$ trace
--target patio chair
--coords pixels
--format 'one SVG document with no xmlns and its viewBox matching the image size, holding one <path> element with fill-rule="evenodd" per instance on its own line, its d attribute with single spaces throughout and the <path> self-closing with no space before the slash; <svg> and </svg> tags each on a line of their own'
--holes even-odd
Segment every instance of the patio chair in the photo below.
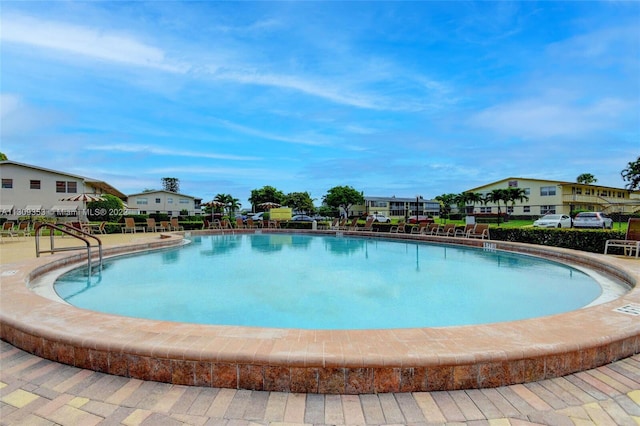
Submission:
<svg viewBox="0 0 640 426">
<path fill-rule="evenodd" d="M 334 218 L 330 226 L 330 229 L 335 230 L 339 229 L 340 222 L 340 218 Z"/>
<path fill-rule="evenodd" d="M 155 219 L 151 218 L 147 218 L 146 223 L 147 223 L 146 228 L 148 231 L 153 232 L 162 231 L 163 229 L 161 226 L 156 223 Z"/>
<path fill-rule="evenodd" d="M 172 217 L 170 220 L 170 230 L 175 231 L 184 231 L 184 227 L 180 225 L 177 217 Z"/>
<path fill-rule="evenodd" d="M 374 231 L 373 224 L 375 219 L 374 218 L 370 218 L 369 220 L 368 218 L 363 228 L 357 228 L 357 230 L 364 231 Z"/>
<path fill-rule="evenodd" d="M 420 222 L 417 226 L 413 226 L 411 229 L 410 233 L 413 234 L 422 234 L 424 229 L 427 227 L 427 223 L 425 222 Z"/>
<path fill-rule="evenodd" d="M 640 257 L 640 218 L 629 218 L 627 230 L 624 240 L 611 239 L 605 242 L 605 249 L 604 253 L 608 255 L 609 248 L 614 247 L 622 248 L 625 255 L 635 255 L 636 259 Z"/>
<path fill-rule="evenodd" d="M 434 223 L 428 223 L 426 227 L 422 229 L 421 233 L 427 235 L 437 235 L 438 232 L 441 226 L 441 225 Z"/>
<path fill-rule="evenodd" d="M 442 236 L 453 236 L 455 233 L 456 225 L 454 224 L 444 224 L 443 226 L 439 227 L 435 235 Z"/>
<path fill-rule="evenodd" d="M 136 225 L 135 222 L 134 218 L 128 217 L 126 218 L 125 219 L 125 224 L 122 229 L 122 233 L 126 233 L 128 232 L 135 233 L 138 231 L 146 232 L 146 227 Z"/>
<path fill-rule="evenodd" d="M 467 237 L 468 234 L 474 229 L 475 225 L 476 224 L 468 224 L 464 227 L 456 228 L 454 235 L 456 237 Z"/>
<path fill-rule="evenodd" d="M 489 230 L 489 225 L 487 224 L 476 224 L 472 230 L 467 233 L 467 238 L 469 238 L 490 239 Z"/>
<path fill-rule="evenodd" d="M 348 226 L 348 230 L 354 231 L 358 229 L 357 228 L 358 217 L 355 217 Z"/>
<path fill-rule="evenodd" d="M 246 226 L 242 218 L 240 217 L 241 218 L 236 218 L 236 228 L 240 229 L 245 228 L 246 228 Z"/>
<path fill-rule="evenodd" d="M 347 226 L 348 219 L 346 218 L 342 218 L 338 226 L 338 230 L 348 230 L 348 224 Z"/>
<path fill-rule="evenodd" d="M 18 236 L 27 237 L 25 236 L 31 235 L 31 233 L 30 226 L 28 221 L 21 221 L 18 225 L 18 227 L 16 231 L 15 231 Z"/>
<path fill-rule="evenodd" d="M 405 233 L 405 223 L 404 221 L 400 221 L 395 225 L 391 226 L 390 231 L 392 233 Z"/>
<path fill-rule="evenodd" d="M 8 237 L 13 238 L 17 236 L 17 232 L 14 228 L 14 222 L 12 221 L 7 221 L 3 223 L 2 229 L 0 232 L 0 236 L 3 237 Z"/>
<path fill-rule="evenodd" d="M 172 228 L 169 221 L 160 221 L 160 226 L 163 230 L 167 231 L 171 231 L 172 229 Z"/>
</svg>

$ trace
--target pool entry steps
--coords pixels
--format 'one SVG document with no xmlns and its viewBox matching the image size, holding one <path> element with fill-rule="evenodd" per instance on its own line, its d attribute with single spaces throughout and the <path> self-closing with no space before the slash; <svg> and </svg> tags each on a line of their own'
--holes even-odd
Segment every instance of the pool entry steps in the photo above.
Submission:
<svg viewBox="0 0 640 426">
<path fill-rule="evenodd" d="M 78 367 L 132 378 L 187 385 L 288 392 L 360 394 L 364 393 L 429 391 L 491 387 L 542 380 L 592 368 L 638 353 L 640 349 L 640 320 L 619 307 L 640 305 L 640 262 L 618 257 L 496 241 L 495 249 L 525 253 L 590 267 L 603 274 L 612 275 L 633 287 L 631 291 L 612 301 L 562 314 L 518 321 L 471 326 L 376 330 L 308 330 L 229 326 L 213 326 L 137 319 L 86 311 L 36 294 L 28 287 L 39 277 L 86 261 L 86 254 L 63 254 L 2 266 L 0 296 L 0 337 L 13 345 L 38 356 Z M 132 245 L 108 247 L 104 251 L 107 256 L 166 247 L 183 243 L 177 234 L 166 238 L 149 237 Z M 465 245 L 482 248 L 483 241 L 463 241 Z M 424 240 L 442 242 L 440 238 L 420 236 Z"/>
</svg>

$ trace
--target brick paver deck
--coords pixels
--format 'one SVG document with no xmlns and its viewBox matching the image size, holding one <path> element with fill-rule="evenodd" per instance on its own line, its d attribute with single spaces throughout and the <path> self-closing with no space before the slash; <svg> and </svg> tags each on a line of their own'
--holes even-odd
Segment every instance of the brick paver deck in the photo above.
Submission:
<svg viewBox="0 0 640 426">
<path fill-rule="evenodd" d="M 640 354 L 599 368 L 563 377 L 525 384 L 494 388 L 452 391 L 350 395 L 303 394 L 225 389 L 176 385 L 142 381 L 85 370 L 43 359 L 27 353 L 5 342 L 0 342 L 0 425 L 130 425 L 184 425 L 365 424 L 369 425 L 410 424 L 532 425 L 640 425 Z"/>
</svg>

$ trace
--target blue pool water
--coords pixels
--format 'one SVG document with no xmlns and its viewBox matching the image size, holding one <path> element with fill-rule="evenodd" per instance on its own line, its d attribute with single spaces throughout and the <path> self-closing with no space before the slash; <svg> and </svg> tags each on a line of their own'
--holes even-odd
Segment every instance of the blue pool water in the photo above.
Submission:
<svg viewBox="0 0 640 426">
<path fill-rule="evenodd" d="M 432 244 L 378 239 L 292 234 L 193 236 L 191 244 L 178 248 L 106 260 L 101 274 L 88 277 L 84 267 L 62 275 L 55 283 L 55 292 L 70 304 L 92 310 L 140 318 L 207 324 L 314 329 L 375 329 L 463 325 L 508 321 L 548 315 L 576 309 L 588 304 L 600 295 L 601 289 L 598 283 L 588 275 L 567 265 L 518 254 Z"/>
</svg>

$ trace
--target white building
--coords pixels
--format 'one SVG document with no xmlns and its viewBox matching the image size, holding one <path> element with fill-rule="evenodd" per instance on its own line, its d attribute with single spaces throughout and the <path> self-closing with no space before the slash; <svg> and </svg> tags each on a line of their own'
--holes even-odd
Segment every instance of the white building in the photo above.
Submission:
<svg viewBox="0 0 640 426">
<path fill-rule="evenodd" d="M 76 195 L 85 194 L 99 195 L 108 194 L 124 199 L 125 195 L 104 181 L 13 161 L 0 161 L 0 175 L 1 179 L 0 196 L 0 216 L 12 219 L 28 216 L 84 216 L 82 209 L 86 206 L 82 201 L 74 202 L 60 200 Z"/>
<path fill-rule="evenodd" d="M 181 212 L 186 211 L 188 215 L 192 216 L 201 213 L 200 205 L 201 199 L 192 196 L 164 190 L 155 190 L 128 195 L 127 202 L 129 208 L 139 210 L 139 214 L 165 213 L 171 216 L 178 216 Z"/>
</svg>

